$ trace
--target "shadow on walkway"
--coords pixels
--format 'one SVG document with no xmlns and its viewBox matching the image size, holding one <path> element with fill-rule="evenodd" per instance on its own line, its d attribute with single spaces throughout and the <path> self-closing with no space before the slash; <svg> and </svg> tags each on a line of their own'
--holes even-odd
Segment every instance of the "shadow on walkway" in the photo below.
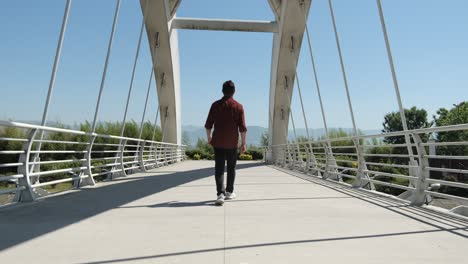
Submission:
<svg viewBox="0 0 468 264">
<path fill-rule="evenodd" d="M 93 188 L 85 188 L 78 191 L 49 197 L 37 202 L 4 208 L 0 212 L 0 251 L 65 227 L 136 200 L 155 194 L 186 183 L 194 181 L 214 175 L 214 170 L 212 167 L 186 171 L 174 172 L 167 174 L 159 174 L 159 171 L 152 172 L 154 175 L 142 177 L 138 176 L 134 177 L 130 176 L 124 180 L 117 180 L 111 184 Z M 248 163 L 246 164 L 238 164 L 237 169 L 244 169 L 259 166 L 263 166 L 263 163 Z"/>
<path fill-rule="evenodd" d="M 338 184 L 338 183 L 318 178 L 316 176 L 306 175 L 301 172 L 286 170 L 286 169 L 274 166 L 268 166 L 279 171 L 302 179 L 333 190 L 360 200 L 408 218 L 438 229 L 442 231 L 446 231 L 450 233 L 464 238 L 468 238 L 468 221 L 464 218 L 440 212 L 423 207 L 410 205 L 408 202 L 401 201 L 375 193 L 371 193 L 361 189 L 352 188 Z"/>
<path fill-rule="evenodd" d="M 174 208 L 187 207 L 210 206 L 216 206 L 213 200 L 207 200 L 209 201 L 188 202 L 174 201 L 161 203 L 152 205 L 132 206 L 124 206 L 117 208 L 120 209 L 143 208 Z M 282 198 L 277 198 L 255 199 L 241 199 L 227 200 L 226 203 L 250 202 L 273 201 L 278 201 L 301 200 L 313 200 L 336 199 L 349 199 L 354 197 L 349 196 L 347 197 L 314 197 Z"/>
<path fill-rule="evenodd" d="M 442 232 L 446 230 L 434 229 L 436 230 L 413 231 L 403 232 L 387 233 L 368 235 L 356 236 L 336 237 L 316 239 L 300 240 L 253 244 L 224 247 L 212 248 L 188 251 L 175 252 L 163 254 L 158 254 L 138 257 L 126 258 L 88 262 L 83 262 L 78 264 L 105 264 L 127 262 L 134 261 L 151 260 L 155 261 L 159 258 L 194 254 L 198 254 L 210 252 L 235 250 L 251 248 L 266 247 L 290 245 L 311 243 L 318 243 L 336 241 L 371 239 L 387 237 L 405 236 Z M 453 228 L 449 231 L 463 230 L 467 230 L 460 228 Z"/>
</svg>

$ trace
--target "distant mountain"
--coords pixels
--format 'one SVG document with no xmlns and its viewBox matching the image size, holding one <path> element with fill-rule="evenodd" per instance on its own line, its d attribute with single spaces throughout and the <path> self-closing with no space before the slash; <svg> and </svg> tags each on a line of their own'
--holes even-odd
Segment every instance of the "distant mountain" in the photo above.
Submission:
<svg viewBox="0 0 468 264">
<path fill-rule="evenodd" d="M 190 142 L 189 145 L 194 146 L 197 142 L 198 138 L 206 139 L 206 135 L 205 128 L 201 126 L 183 125 L 182 128 L 182 132 L 187 135 Z M 263 127 L 259 126 L 248 126 L 247 141 L 247 145 L 254 145 L 259 146 L 262 134 L 268 131 L 268 128 Z M 316 139 L 321 137 L 325 135 L 324 129 L 318 128 L 320 129 L 309 129 L 309 134 L 312 139 Z M 378 130 L 362 130 L 363 135 L 380 134 L 382 130 Z M 307 136 L 306 129 L 304 128 L 297 128 L 296 131 L 297 136 Z M 60 122 L 54 121 L 47 122 L 47 126 L 59 127 L 64 125 Z M 39 125 L 41 121 L 23 120 L 18 121 L 18 122 L 30 124 L 34 124 Z M 65 125 L 69 128 L 78 130 L 80 125 L 76 124 L 70 125 Z M 294 134 L 292 128 L 289 131 L 289 140 L 294 140 Z M 346 132 L 351 134 L 354 130 L 351 128 L 340 128 Z M 330 128 L 330 130 L 334 129 L 335 130 L 339 128 L 331 128 Z"/>
<path fill-rule="evenodd" d="M 324 136 L 325 134 L 325 130 L 321 128 L 317 129 L 309 129 L 309 134 L 310 138 L 315 139 L 317 139 Z M 381 130 L 375 129 L 371 130 L 361 130 L 361 132 L 365 135 L 369 135 L 378 134 L 382 133 Z M 300 128 L 296 129 L 297 136 L 307 136 L 307 133 L 305 128 Z M 345 131 L 346 133 L 351 134 L 353 133 L 353 128 L 329 128 L 329 131 L 336 130 L 340 129 L 341 130 Z M 294 140 L 294 132 L 290 129 L 289 132 L 288 136 L 290 140 Z"/>
<path fill-rule="evenodd" d="M 199 138 L 206 139 L 206 135 L 205 128 L 201 126 L 194 126 L 191 125 L 187 126 L 182 126 L 182 130 L 188 137 L 190 141 L 190 145 L 194 146 L 197 142 Z M 246 140 L 247 145 L 260 145 L 260 140 L 262 133 L 266 132 L 267 128 L 262 127 L 258 126 L 248 126 L 247 129 L 248 131 Z"/>
<path fill-rule="evenodd" d="M 182 130 L 188 137 L 190 141 L 190 145 L 194 146 L 199 138 L 206 139 L 206 135 L 205 128 L 200 126 L 187 125 L 189 126 L 182 126 Z M 267 128 L 259 126 L 248 126 L 247 139 L 247 145 L 260 145 L 260 141 L 262 133 L 269 131 Z M 325 135 L 324 129 L 309 129 L 309 134 L 311 138 L 316 139 L 321 137 Z M 366 135 L 378 134 L 382 132 L 379 130 L 362 130 L 362 133 Z M 307 136 L 306 129 L 304 128 L 296 129 L 297 136 Z M 292 140 L 294 139 L 294 134 L 291 129 L 289 132 L 289 139 Z M 353 132 L 353 128 L 340 128 L 349 133 Z M 329 128 L 332 129 L 337 129 L 335 128 Z"/>
</svg>

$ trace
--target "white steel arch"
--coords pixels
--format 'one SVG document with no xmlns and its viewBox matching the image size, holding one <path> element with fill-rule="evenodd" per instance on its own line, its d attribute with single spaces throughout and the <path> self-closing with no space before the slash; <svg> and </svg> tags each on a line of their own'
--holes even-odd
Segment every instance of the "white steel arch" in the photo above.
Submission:
<svg viewBox="0 0 468 264">
<path fill-rule="evenodd" d="M 242 31 L 253 32 L 270 32 L 274 34 L 272 54 L 269 109 L 270 113 L 269 123 L 270 143 L 274 145 L 286 143 L 288 130 L 289 115 L 292 91 L 296 74 L 296 69 L 307 19 L 311 3 L 311 0 L 293 0 L 289 1 L 273 0 L 268 1 L 277 21 L 250 21 L 214 19 L 177 18 L 175 14 L 180 1 L 170 0 L 140 0 L 142 10 L 147 6 L 146 28 L 150 44 L 157 87 L 161 116 L 162 131 L 164 132 L 164 141 L 174 143 L 181 143 L 180 98 L 180 78 L 177 29 Z M 288 85 L 291 89 L 286 89 L 285 79 L 290 81 Z"/>
</svg>

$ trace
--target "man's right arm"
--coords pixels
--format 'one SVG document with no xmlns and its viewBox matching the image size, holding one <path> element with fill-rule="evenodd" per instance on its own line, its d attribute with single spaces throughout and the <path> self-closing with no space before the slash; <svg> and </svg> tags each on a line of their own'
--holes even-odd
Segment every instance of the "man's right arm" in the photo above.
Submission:
<svg viewBox="0 0 468 264">
<path fill-rule="evenodd" d="M 241 154 L 245 152 L 246 150 L 246 132 L 241 132 L 241 143 L 240 152 Z"/>
<path fill-rule="evenodd" d="M 209 112 L 207 119 L 205 123 L 205 126 L 207 138 L 208 143 L 210 144 L 212 139 L 211 137 L 211 133 L 214 123 L 213 105 L 212 105 Z"/>
</svg>

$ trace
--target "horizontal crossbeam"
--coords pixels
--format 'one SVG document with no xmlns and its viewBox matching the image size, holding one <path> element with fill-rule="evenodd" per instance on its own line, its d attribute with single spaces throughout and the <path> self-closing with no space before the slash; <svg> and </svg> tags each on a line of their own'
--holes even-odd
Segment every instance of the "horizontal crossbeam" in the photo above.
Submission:
<svg viewBox="0 0 468 264">
<path fill-rule="evenodd" d="M 174 18 L 172 21 L 172 28 L 177 29 L 205 30 L 233 31 L 256 32 L 278 32 L 278 25 L 276 21 L 263 21 L 241 20 L 210 19 L 188 18 Z"/>
</svg>

